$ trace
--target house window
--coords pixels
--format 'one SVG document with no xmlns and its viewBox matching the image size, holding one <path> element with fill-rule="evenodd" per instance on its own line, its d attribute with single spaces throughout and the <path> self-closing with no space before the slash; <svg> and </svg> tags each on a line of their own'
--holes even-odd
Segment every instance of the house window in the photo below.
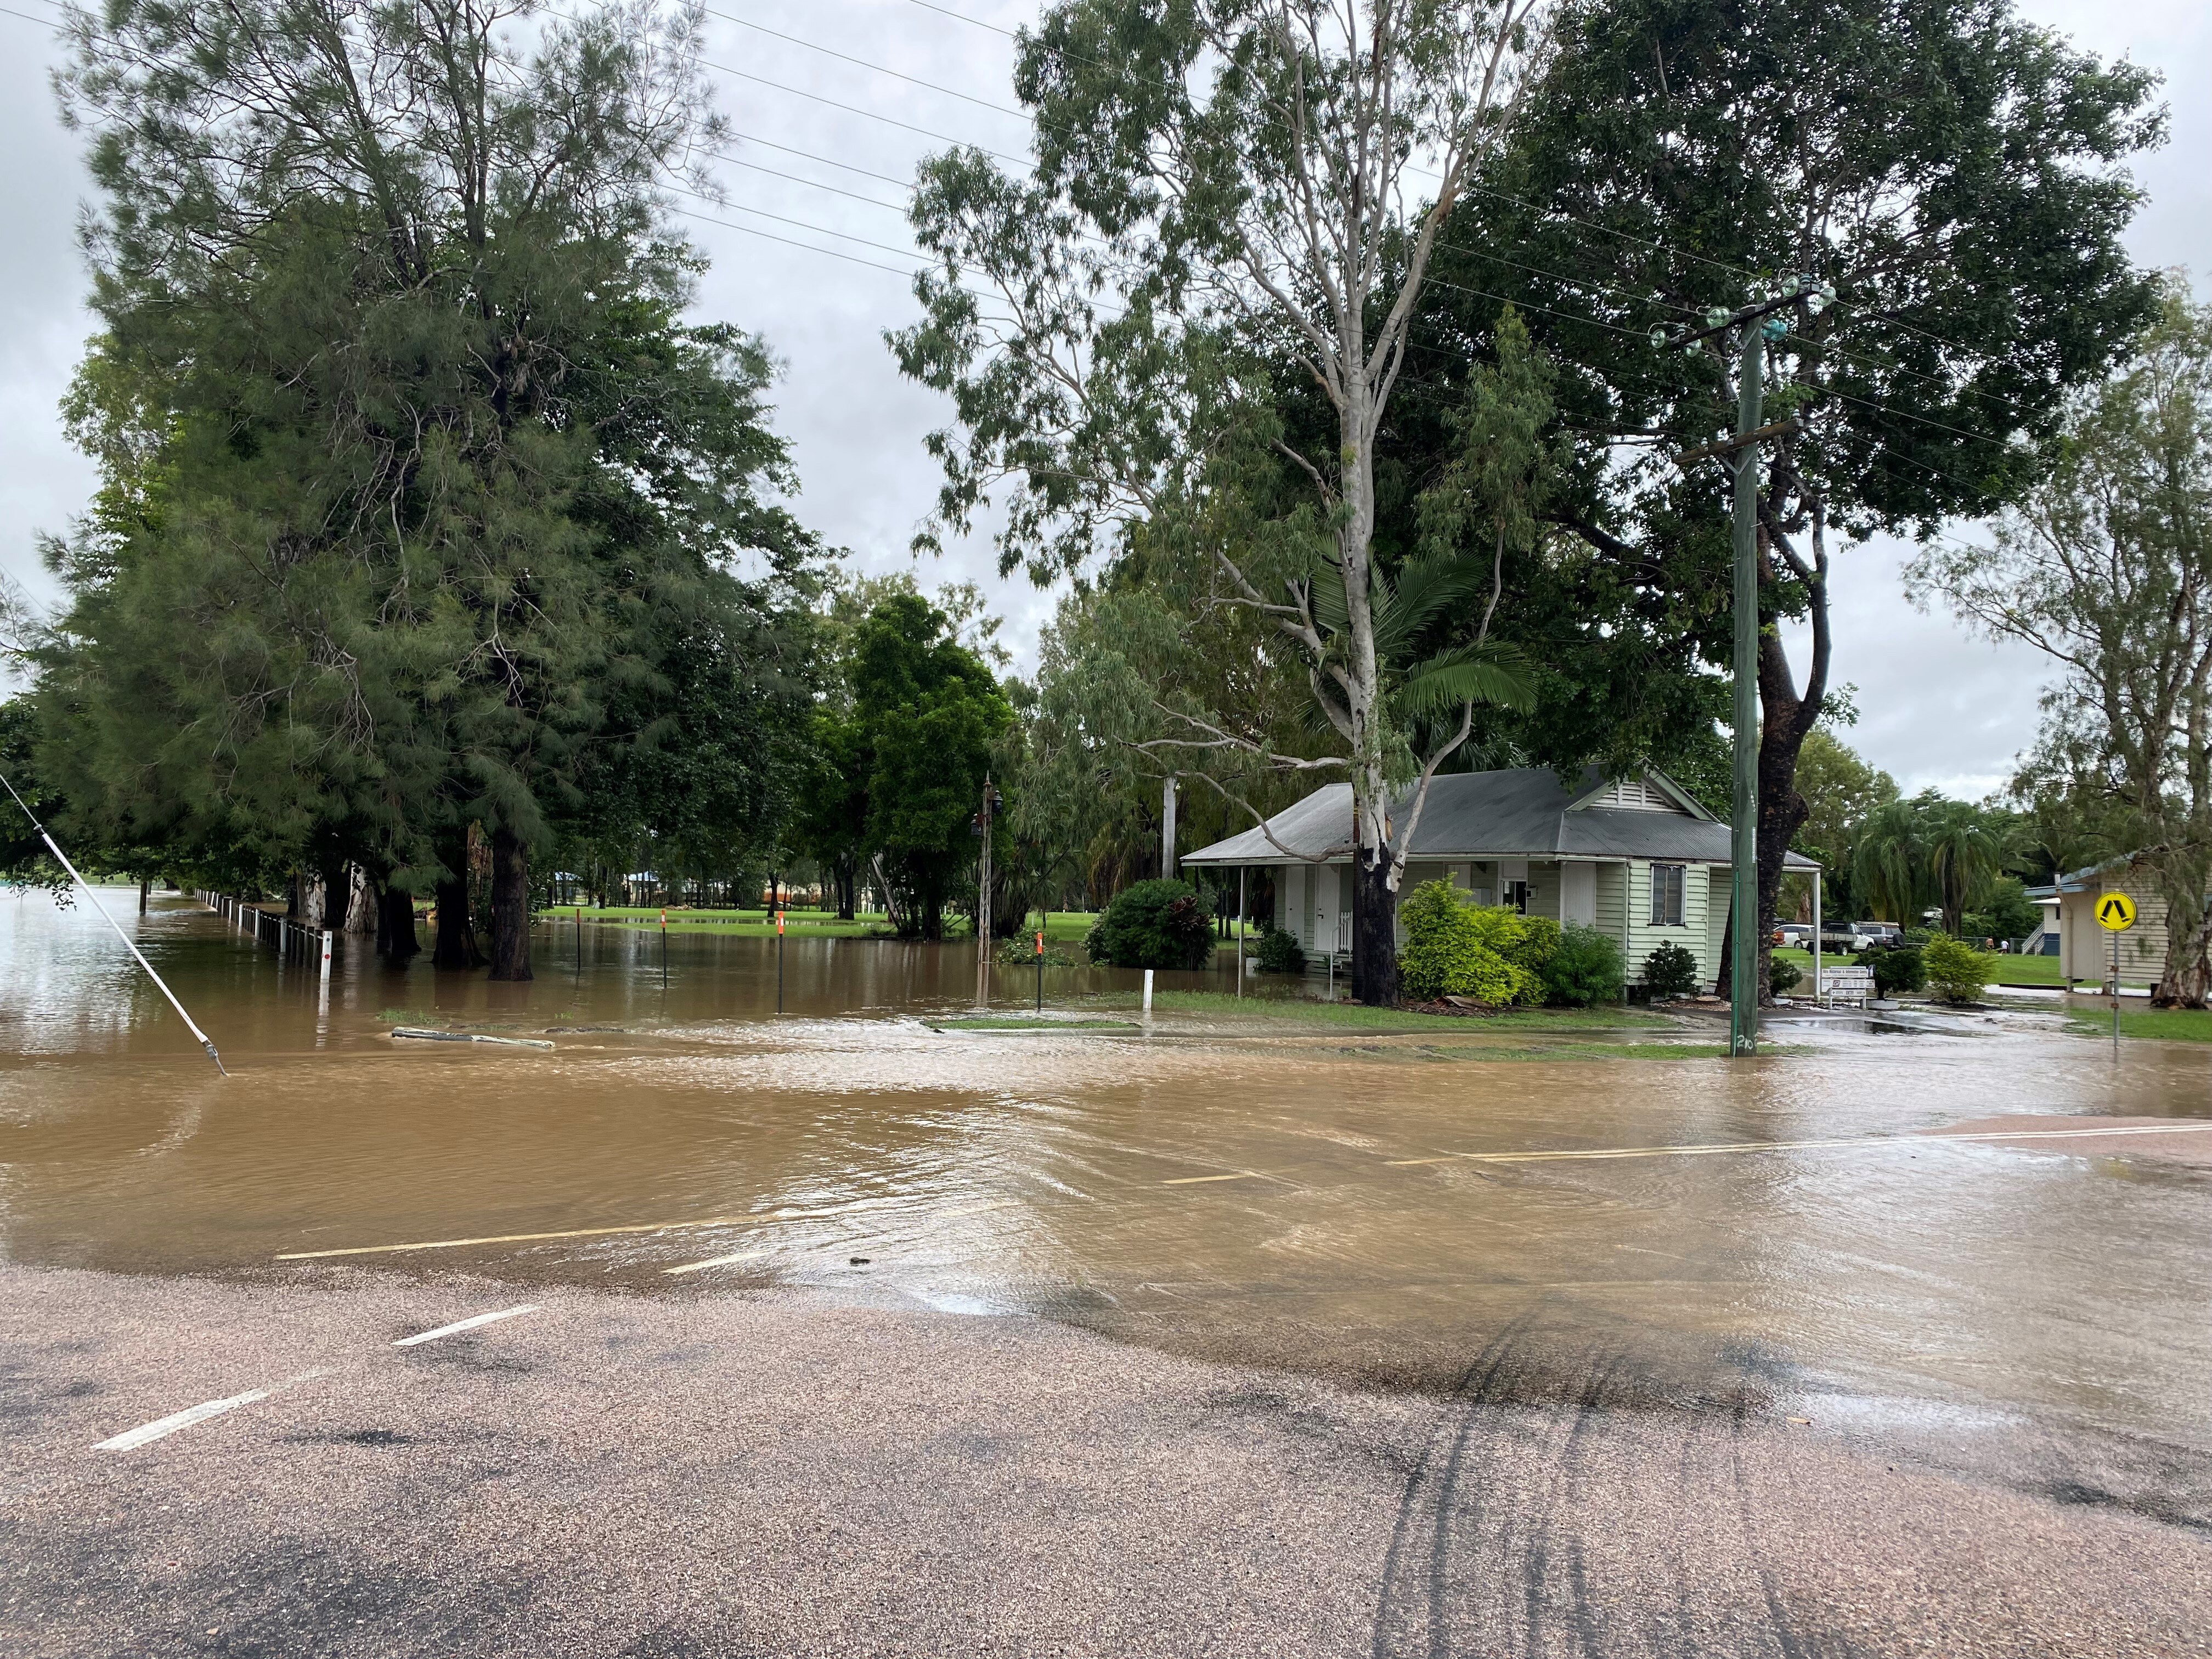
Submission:
<svg viewBox="0 0 2212 1659">
<path fill-rule="evenodd" d="M 1650 868 L 1650 925 L 1656 927 L 1680 927 L 1685 926 L 1685 866 L 1680 865 L 1655 864 Z"/>
</svg>

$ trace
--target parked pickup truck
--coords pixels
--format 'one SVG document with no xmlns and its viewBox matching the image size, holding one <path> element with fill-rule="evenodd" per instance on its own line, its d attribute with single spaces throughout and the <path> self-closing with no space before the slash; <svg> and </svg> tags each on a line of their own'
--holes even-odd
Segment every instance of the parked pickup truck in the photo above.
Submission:
<svg viewBox="0 0 2212 1659">
<path fill-rule="evenodd" d="M 1902 931 L 1896 924 L 1867 921 L 1856 923 L 1825 922 L 1821 931 L 1821 948 L 1824 954 L 1842 955 L 1855 953 L 1901 938 Z"/>
</svg>

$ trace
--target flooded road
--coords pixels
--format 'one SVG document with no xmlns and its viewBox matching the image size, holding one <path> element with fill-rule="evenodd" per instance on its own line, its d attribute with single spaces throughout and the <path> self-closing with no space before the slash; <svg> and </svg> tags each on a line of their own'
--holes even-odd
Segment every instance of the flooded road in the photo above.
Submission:
<svg viewBox="0 0 2212 1659">
<path fill-rule="evenodd" d="M 1777 1399 L 1905 1435 L 1965 1436 L 2019 1422 L 2186 1451 L 2190 1492 L 2212 1447 L 2212 1136 L 1943 1142 L 1925 1133 L 2019 1115 L 2121 1115 L 2138 1128 L 2212 1119 L 2212 1055 L 2182 1045 L 2132 1044 L 2115 1070 L 2102 1046 L 2029 1020 L 1912 1036 L 1776 1028 L 1787 1051 L 1742 1065 L 1710 1057 L 1711 1028 L 1572 1021 L 1386 1033 L 1217 1012 L 1066 1032 L 936 1029 L 972 1003 L 973 951 L 859 940 L 787 945 L 780 1019 L 772 941 L 672 936 L 665 991 L 656 936 L 614 927 L 540 928 L 538 981 L 518 988 L 343 954 L 329 986 L 185 899 L 159 898 L 137 937 L 232 1067 L 219 1079 L 97 918 L 31 895 L 0 902 L 0 1249 L 24 1265 L 307 1281 L 366 1268 L 697 1296 L 783 1285 L 848 1303 L 1048 1316 L 1144 1346 L 1368 1382 L 1440 1386 L 1507 1337 L 1514 1361 L 1498 1399 L 1571 1399 L 1600 1370 L 1620 1401 Z M 1046 1005 L 1135 1021 L 1128 975 L 1048 970 Z M 393 1041 L 395 1023 L 550 1041 L 550 1050 Z M 1034 991 L 1027 970 L 998 971 L 996 1006 L 1017 1014 Z M 1230 990 L 1222 973 L 1163 980 Z"/>
</svg>

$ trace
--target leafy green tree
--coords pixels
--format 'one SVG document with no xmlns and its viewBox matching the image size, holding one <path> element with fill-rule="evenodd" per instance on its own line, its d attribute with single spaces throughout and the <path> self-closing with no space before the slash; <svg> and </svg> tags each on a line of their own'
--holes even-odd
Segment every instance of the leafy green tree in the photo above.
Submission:
<svg viewBox="0 0 2212 1659">
<path fill-rule="evenodd" d="M 2204 1006 L 2212 981 L 2212 307 L 2194 304 L 2178 281 L 2167 285 L 2160 313 L 2109 382 L 2074 399 L 2064 431 L 2051 446 L 2051 472 L 2006 516 L 1989 547 L 1943 544 L 1925 550 L 1914 570 L 1970 625 L 1992 635 L 2023 641 L 2048 654 L 2063 672 L 2044 702 L 2044 729 L 2014 789 L 2029 800 L 2034 836 L 2063 872 L 2097 855 L 2132 857 L 2154 878 L 2168 915 L 2167 952 L 2153 999 L 2161 1006 Z"/>
<path fill-rule="evenodd" d="M 1509 297 L 1559 369 L 1554 395 L 1575 455 L 1546 519 L 1580 543 L 1589 581 L 1531 580 L 1593 605 L 1583 620 L 1608 632 L 1607 648 L 1565 659 L 1621 688 L 1620 706 L 1681 696 L 1684 641 L 1709 665 L 1729 661 L 1728 465 L 1674 459 L 1729 429 L 1735 408 L 1732 357 L 1716 342 L 1687 353 L 1667 343 L 1768 291 L 1784 274 L 1831 284 L 1835 303 L 1797 306 L 1765 354 L 1770 417 L 1796 422 L 1769 447 L 1760 503 L 1759 937 L 1768 939 L 1785 854 L 1808 813 L 1795 768 L 1830 697 L 1832 550 L 1878 532 L 1932 532 L 1950 516 L 1984 517 L 2032 482 L 2072 389 L 2096 381 L 2156 303 L 2154 285 L 2128 261 L 2121 238 L 2139 198 L 2123 163 L 2163 133 L 2148 70 L 2094 61 L 2014 16 L 2006 0 L 1568 0 L 1553 15 L 1558 49 L 1547 76 L 1525 97 L 1510 145 L 1481 175 L 1437 241 L 1408 371 L 1433 362 L 1441 405 L 1461 365 L 1480 356 Z M 1808 623 L 1810 659 L 1793 665 L 1777 623 L 1795 617 Z M 1508 583 L 1505 636 L 1538 611 Z M 1440 427 L 1414 422 L 1410 436 L 1440 452 Z"/>
<path fill-rule="evenodd" d="M 72 396 L 74 425 L 104 472 L 94 515 L 57 561 L 72 596 L 40 694 L 79 810 L 139 838 L 364 865 L 383 890 L 387 948 L 413 948 L 410 891 L 461 877 L 450 862 L 473 823 L 490 842 L 493 975 L 528 978 L 529 854 L 581 806 L 602 738 L 636 742 L 678 711 L 637 705 L 696 684 L 698 640 L 738 638 L 732 614 L 775 603 L 772 587 L 734 584 L 727 563 L 751 550 L 780 577 L 805 561 L 808 542 L 761 489 L 789 483 L 781 444 L 764 427 L 765 349 L 730 329 L 684 321 L 697 260 L 666 226 L 659 187 L 718 135 L 696 72 L 696 19 L 608 8 L 546 23 L 526 53 L 503 37 L 519 10 L 447 0 L 397 9 L 356 0 L 251 0 L 216 11 L 173 0 L 132 0 L 74 22 L 64 109 L 87 132 L 103 207 L 92 239 L 100 334 Z"/>
<path fill-rule="evenodd" d="M 854 630 L 849 672 L 855 743 L 846 786 L 865 782 L 865 843 L 886 875 L 899 931 L 930 939 L 942 938 L 945 908 L 979 850 L 971 828 L 997 743 L 1013 715 L 987 662 L 955 636 L 951 617 L 917 594 L 906 590 L 885 596 Z"/>
<path fill-rule="evenodd" d="M 1354 979 L 1364 1000 L 1395 1000 L 1396 890 L 1429 775 L 1467 735 L 1466 708 L 1497 669 L 1471 653 L 1434 664 L 1429 695 L 1462 717 L 1442 748 L 1409 755 L 1382 635 L 1417 610 L 1375 559 L 1378 455 L 1436 239 L 1482 155 L 1494 147 L 1532 49 L 1534 0 L 1343 7 L 1303 0 L 1262 9 L 1236 0 L 1062 0 L 1023 39 L 1015 91 L 1036 116 L 1037 161 L 1029 179 L 1015 179 L 972 149 L 930 162 L 912 210 L 918 236 L 942 265 L 916 279 L 927 317 L 893 339 L 904 371 L 951 397 L 959 426 L 931 440 L 946 470 L 939 524 L 963 529 L 990 489 L 1005 483 L 1001 562 L 1048 578 L 1143 540 L 1147 556 L 1186 566 L 1182 588 L 1200 604 L 1248 609 L 1304 671 L 1312 705 L 1333 736 L 1331 765 L 1352 781 L 1357 855 Z M 1232 726 L 1182 709 L 1158 727 L 1192 759 L 1235 751 L 1265 765 L 1279 757 Z M 1277 405 L 1275 366 L 1294 364 L 1327 409 L 1313 432 L 1292 431 Z M 1432 198 L 1408 210 L 1412 156 L 1434 158 L 1442 175 Z M 1413 805 L 1393 824 L 1389 805 L 1401 783 L 1418 779 Z M 975 283 L 989 283 L 1006 307 L 980 304 Z"/>
<path fill-rule="evenodd" d="M 1818 727 L 1808 734 L 1799 757 L 1794 782 L 1808 809 L 1793 846 L 1823 866 L 1823 907 L 1829 915 L 1848 919 L 1858 914 L 1863 896 L 1854 880 L 1852 850 L 1862 824 L 1877 807 L 1899 797 L 1898 786 L 1888 774 L 1869 765 L 1856 751 L 1826 730 Z"/>
</svg>

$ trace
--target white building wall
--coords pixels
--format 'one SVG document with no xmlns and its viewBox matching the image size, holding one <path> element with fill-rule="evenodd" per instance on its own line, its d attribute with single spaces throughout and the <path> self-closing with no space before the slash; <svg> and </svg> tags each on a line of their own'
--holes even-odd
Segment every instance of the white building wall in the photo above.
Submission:
<svg viewBox="0 0 2212 1659">
<path fill-rule="evenodd" d="M 1560 917 L 1562 921 L 1595 926 L 1597 911 L 1596 866 L 1584 863 L 1569 863 L 1560 866 Z"/>
</svg>

